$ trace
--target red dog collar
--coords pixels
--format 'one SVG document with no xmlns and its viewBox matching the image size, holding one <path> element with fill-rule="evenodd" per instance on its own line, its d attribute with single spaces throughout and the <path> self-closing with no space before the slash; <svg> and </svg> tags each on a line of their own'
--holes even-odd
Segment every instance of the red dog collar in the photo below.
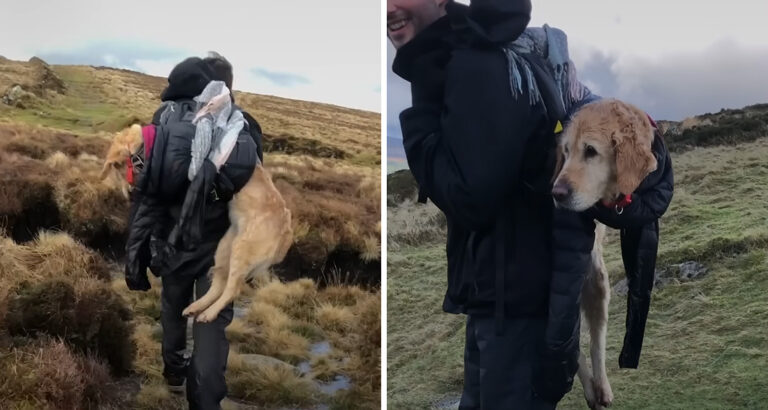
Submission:
<svg viewBox="0 0 768 410">
<path fill-rule="evenodd" d="M 632 202 L 631 194 L 626 195 L 620 195 L 616 201 L 610 202 L 602 202 L 607 207 L 613 207 L 619 215 L 623 213 L 624 208 L 630 205 Z"/>
</svg>

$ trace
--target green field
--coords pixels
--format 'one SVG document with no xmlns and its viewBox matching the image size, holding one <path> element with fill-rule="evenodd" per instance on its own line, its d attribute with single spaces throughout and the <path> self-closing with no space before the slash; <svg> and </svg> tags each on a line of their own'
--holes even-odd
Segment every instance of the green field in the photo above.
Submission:
<svg viewBox="0 0 768 410">
<path fill-rule="evenodd" d="M 768 194 L 764 188 L 768 185 L 768 138 L 738 145 L 699 148 L 672 155 L 675 174 L 675 195 L 671 207 L 662 219 L 658 267 L 693 260 L 704 264 L 710 271 L 702 278 L 691 282 L 674 283 L 654 292 L 639 370 L 618 369 L 618 356 L 624 334 L 625 297 L 612 295 L 608 333 L 607 354 L 608 375 L 615 397 L 613 409 L 768 409 L 768 296 Z M 391 409 L 420 409 L 440 406 L 458 399 L 463 382 L 462 368 L 464 317 L 442 313 L 441 303 L 446 284 L 444 243 L 436 231 L 436 210 L 408 202 L 389 208 L 388 306 L 388 402 Z M 613 284 L 623 277 L 617 234 L 611 231 L 606 242 L 605 257 Z M 578 380 L 558 408 L 587 409 Z M 413 218 L 426 218 L 434 222 L 424 225 L 427 233 L 413 229 Z M 582 345 L 586 349 L 587 335 L 582 334 Z"/>
</svg>

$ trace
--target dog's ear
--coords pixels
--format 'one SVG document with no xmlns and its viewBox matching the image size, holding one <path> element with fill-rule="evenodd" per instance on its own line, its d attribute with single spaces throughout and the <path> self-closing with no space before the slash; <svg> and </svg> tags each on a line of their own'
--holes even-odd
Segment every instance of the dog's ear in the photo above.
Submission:
<svg viewBox="0 0 768 410">
<path fill-rule="evenodd" d="M 651 147 L 654 137 L 654 132 L 649 120 L 645 113 L 637 108 L 616 100 L 611 102 L 611 110 L 616 119 L 618 128 L 612 131 L 611 138 L 615 154 L 617 174 L 617 183 L 620 193 L 627 195 L 635 191 L 645 177 L 656 169 L 657 165 L 656 159 L 652 152 Z"/>
<path fill-rule="evenodd" d="M 99 178 L 102 180 L 104 180 L 108 177 L 110 172 L 112 169 L 114 163 L 107 160 L 104 164 Z"/>
</svg>

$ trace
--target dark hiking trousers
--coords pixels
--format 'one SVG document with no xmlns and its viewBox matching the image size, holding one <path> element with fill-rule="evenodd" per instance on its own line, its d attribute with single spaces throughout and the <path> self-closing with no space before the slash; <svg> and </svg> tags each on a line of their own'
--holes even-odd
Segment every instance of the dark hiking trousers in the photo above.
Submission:
<svg viewBox="0 0 768 410">
<path fill-rule="evenodd" d="M 546 320 L 529 318 L 505 318 L 502 336 L 496 334 L 496 322 L 494 316 L 483 316 L 469 315 L 467 320 L 464 365 L 464 388 L 459 406 L 460 410 L 480 409 L 487 410 L 503 409 L 538 410 L 548 410 L 555 409 L 555 405 L 533 397 L 531 378 L 536 355 L 536 346 L 541 343 L 544 337 Z"/>
<path fill-rule="evenodd" d="M 186 376 L 187 399 L 191 410 L 199 410 L 220 409 L 220 401 L 226 397 L 227 391 L 225 375 L 229 344 L 225 336 L 225 329 L 233 320 L 233 304 L 228 305 L 212 323 L 195 323 L 193 327 L 194 348 L 189 364 L 185 356 L 187 333 L 187 318 L 181 316 L 182 311 L 191 303 L 193 292 L 197 299 L 206 293 L 210 286 L 210 278 L 205 274 L 196 278 L 180 275 L 163 277 L 161 322 L 163 329 L 162 354 L 165 367 L 163 375 Z"/>
</svg>

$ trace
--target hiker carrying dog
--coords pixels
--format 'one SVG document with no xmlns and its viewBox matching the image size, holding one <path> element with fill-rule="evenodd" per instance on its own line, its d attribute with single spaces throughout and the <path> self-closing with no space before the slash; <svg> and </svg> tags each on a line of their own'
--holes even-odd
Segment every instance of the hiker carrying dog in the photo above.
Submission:
<svg viewBox="0 0 768 410">
<path fill-rule="evenodd" d="M 508 51 L 508 44 L 519 39 L 530 19 L 530 0 L 472 0 L 469 7 L 449 0 L 387 0 L 387 34 L 397 51 L 392 70 L 411 84 L 412 106 L 401 113 L 400 120 L 408 165 L 419 186 L 419 200 L 429 199 L 446 214 L 447 224 L 448 286 L 442 307 L 446 312 L 467 315 L 464 361 L 464 386 L 459 409 L 552 409 L 571 388 L 578 365 L 579 345 L 579 297 L 594 240 L 594 219 L 602 214 L 578 213 L 553 207 L 550 184 L 554 173 L 555 130 L 558 122 L 580 105 L 595 98 L 584 86 L 573 106 L 554 109 L 558 83 L 542 57 L 531 51 L 524 58 Z"/>
<path fill-rule="evenodd" d="M 138 172 L 131 196 L 131 210 L 127 251 L 126 282 L 131 290 L 147 290 L 150 286 L 146 272 L 147 268 L 162 279 L 162 295 L 161 322 L 163 330 L 162 351 L 164 366 L 163 374 L 171 391 L 182 392 L 186 383 L 186 394 L 190 409 L 218 409 L 227 392 L 225 373 L 229 347 L 225 332 L 233 317 L 233 304 L 223 309 L 216 320 L 210 323 L 193 323 L 194 348 L 190 358 L 185 355 L 187 342 L 187 319 L 181 313 L 193 300 L 205 294 L 210 286 L 209 270 L 213 265 L 217 244 L 229 227 L 228 202 L 250 176 L 257 162 L 262 160 L 260 125 L 250 116 L 233 104 L 228 123 L 241 127 L 236 144 L 220 173 L 207 159 L 189 169 L 198 145 L 192 143 L 201 124 L 194 121 L 196 111 L 205 105 L 203 92 L 214 88 L 225 93 L 231 90 L 233 77 L 231 64 L 220 55 L 213 53 L 207 58 L 188 58 L 174 67 L 168 78 L 168 85 L 161 95 L 162 104 L 153 117 L 152 126 L 145 128 L 145 144 L 151 144 L 150 156 L 137 162 L 146 164 Z M 209 138 L 219 131 L 207 129 Z M 154 130 L 151 136 L 146 135 L 146 128 Z"/>
</svg>

